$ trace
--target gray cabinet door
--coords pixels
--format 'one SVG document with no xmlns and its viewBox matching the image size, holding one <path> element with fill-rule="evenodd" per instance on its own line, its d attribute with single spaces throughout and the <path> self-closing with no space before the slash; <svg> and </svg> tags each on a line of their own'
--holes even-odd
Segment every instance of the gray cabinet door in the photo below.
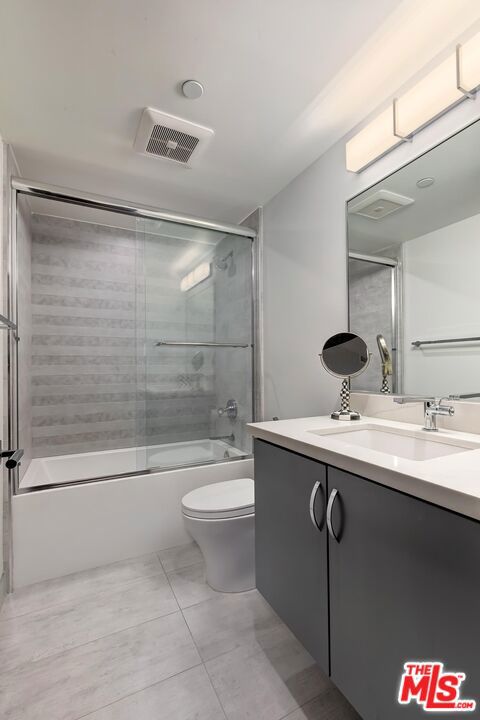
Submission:
<svg viewBox="0 0 480 720">
<path fill-rule="evenodd" d="M 326 467 L 320 463 L 262 441 L 255 440 L 255 487 L 256 573 L 258 589 L 321 667 L 328 673 L 328 585 L 327 562 L 327 533 L 325 523 L 326 483 Z"/>
<path fill-rule="evenodd" d="M 477 700 L 477 711 L 459 714 L 465 717 L 477 717 L 480 705 L 480 523 L 339 470 L 328 468 L 328 491 L 338 490 L 332 514 L 332 526 L 338 537 L 338 542 L 329 536 L 331 677 L 365 720 L 395 720 L 417 718 L 458 716 L 458 712 L 428 713 L 417 704 L 399 705 L 397 699 L 403 665 L 410 660 L 442 661 L 446 670 L 466 673 L 467 678 L 461 687 L 462 697 Z"/>
</svg>

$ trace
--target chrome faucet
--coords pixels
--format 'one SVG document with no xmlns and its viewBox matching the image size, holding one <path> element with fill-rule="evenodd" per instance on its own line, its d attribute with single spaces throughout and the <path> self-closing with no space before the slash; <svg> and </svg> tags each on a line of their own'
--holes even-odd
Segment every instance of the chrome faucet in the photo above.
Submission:
<svg viewBox="0 0 480 720">
<path fill-rule="evenodd" d="M 424 425 L 422 429 L 429 432 L 434 432 L 438 431 L 437 424 L 437 416 L 453 416 L 455 412 L 454 407 L 449 405 L 443 405 L 442 402 L 444 398 L 439 399 L 431 397 L 432 398 L 428 398 L 417 396 L 400 396 L 394 398 L 394 402 L 401 404 L 416 402 L 423 402 L 424 406 Z"/>
</svg>

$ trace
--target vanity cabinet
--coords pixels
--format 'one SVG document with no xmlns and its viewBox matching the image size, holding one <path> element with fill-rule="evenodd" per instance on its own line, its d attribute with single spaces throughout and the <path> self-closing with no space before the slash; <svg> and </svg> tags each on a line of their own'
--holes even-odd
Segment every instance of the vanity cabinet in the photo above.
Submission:
<svg viewBox="0 0 480 720">
<path fill-rule="evenodd" d="M 327 532 L 325 522 L 326 500 L 326 467 L 320 463 L 261 441 L 255 440 L 255 478 L 256 581 L 258 589 L 326 673 L 329 669 L 328 638 L 328 584 L 327 561 Z"/>
<path fill-rule="evenodd" d="M 446 670 L 467 673 L 461 688 L 461 697 L 477 700 L 477 715 L 480 701 L 480 523 L 371 481 L 257 440 L 255 444 L 256 482 L 256 528 L 258 589 L 325 670 L 330 666 L 330 677 L 365 720 L 395 720 L 426 717 L 425 711 L 418 704 L 398 705 L 398 687 L 405 661 L 443 661 Z M 318 480 L 330 501 L 329 529 L 316 530 L 309 515 L 309 494 Z M 316 516 L 322 520 L 321 500 Z M 457 713 L 439 713 L 451 717 Z"/>
<path fill-rule="evenodd" d="M 480 700 L 480 526 L 478 522 L 351 474 L 328 467 L 328 492 L 338 491 L 331 513 L 331 526 L 339 541 L 329 536 L 330 642 L 331 678 L 365 720 L 415 718 L 425 717 L 425 712 L 417 705 L 400 706 L 396 701 L 403 664 L 409 660 L 442 661 L 447 670 L 466 672 L 467 678 L 461 688 L 462 697 Z"/>
</svg>

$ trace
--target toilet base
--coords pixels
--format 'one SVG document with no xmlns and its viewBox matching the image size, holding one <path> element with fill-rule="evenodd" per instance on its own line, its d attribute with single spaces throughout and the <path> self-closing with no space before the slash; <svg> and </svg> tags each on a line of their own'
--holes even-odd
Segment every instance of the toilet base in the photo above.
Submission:
<svg viewBox="0 0 480 720">
<path fill-rule="evenodd" d="M 200 547 L 205 561 L 207 582 L 215 591 L 230 593 L 247 591 L 255 588 L 255 517 L 253 513 L 249 515 L 222 519 L 201 519 L 183 515 L 186 529 Z"/>
</svg>

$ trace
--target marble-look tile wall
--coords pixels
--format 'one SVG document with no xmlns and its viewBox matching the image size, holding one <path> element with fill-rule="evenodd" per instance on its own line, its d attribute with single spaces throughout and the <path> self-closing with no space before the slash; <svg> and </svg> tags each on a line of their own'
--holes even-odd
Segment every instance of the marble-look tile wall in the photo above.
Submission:
<svg viewBox="0 0 480 720">
<path fill-rule="evenodd" d="M 155 347 L 154 342 L 162 337 L 184 338 L 186 331 L 202 335 L 213 330 L 205 319 L 205 313 L 186 307 L 185 293 L 180 292 L 178 278 L 172 271 L 172 261 L 188 248 L 188 241 L 171 238 L 145 236 L 145 262 L 147 285 L 146 307 L 138 298 L 143 296 L 145 277 L 140 266 L 136 234 L 131 231 L 34 214 L 32 257 L 32 419 L 33 455 L 37 457 L 123 447 L 208 437 L 213 397 L 211 371 L 204 370 L 202 379 L 192 368 L 192 356 L 183 350 Z M 139 321 L 142 316 L 147 319 L 144 328 Z"/>
</svg>

